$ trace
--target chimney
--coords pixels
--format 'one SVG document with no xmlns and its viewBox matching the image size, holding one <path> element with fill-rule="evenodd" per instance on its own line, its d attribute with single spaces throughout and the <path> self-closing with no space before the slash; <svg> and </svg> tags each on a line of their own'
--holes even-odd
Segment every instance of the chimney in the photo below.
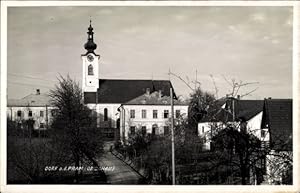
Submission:
<svg viewBox="0 0 300 193">
<path fill-rule="evenodd" d="M 146 88 L 146 95 L 150 95 L 150 88 Z"/>
<path fill-rule="evenodd" d="M 40 89 L 36 89 L 36 95 L 40 95 Z"/>
<path fill-rule="evenodd" d="M 158 98 L 161 98 L 162 96 L 162 90 L 159 90 L 158 93 Z"/>
<path fill-rule="evenodd" d="M 237 95 L 237 99 L 240 100 L 240 95 Z"/>
</svg>

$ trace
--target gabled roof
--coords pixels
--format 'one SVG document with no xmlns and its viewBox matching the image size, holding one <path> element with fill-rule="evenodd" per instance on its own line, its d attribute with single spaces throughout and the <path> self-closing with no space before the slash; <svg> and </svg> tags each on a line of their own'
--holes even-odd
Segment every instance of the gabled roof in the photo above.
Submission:
<svg viewBox="0 0 300 193">
<path fill-rule="evenodd" d="M 125 103 L 123 104 L 126 105 L 170 105 L 171 103 L 171 97 L 169 96 L 160 96 L 159 92 L 155 91 L 155 92 L 147 94 L 147 93 L 144 94 L 140 96 Z M 182 102 L 177 100 L 173 100 L 173 104 L 176 105 L 187 105 L 185 106 L 189 105 Z"/>
<path fill-rule="evenodd" d="M 50 100 L 50 99 L 49 95 L 45 94 L 31 94 L 21 99 L 8 99 L 7 102 L 7 106 L 10 107 L 21 107 L 30 106 L 32 107 L 47 106 L 45 105 L 49 106 L 51 105 Z"/>
<path fill-rule="evenodd" d="M 239 119 L 246 121 L 250 119 L 259 113 L 263 111 L 263 104 L 264 104 L 263 100 L 242 100 L 230 98 L 226 99 L 217 100 L 214 105 L 212 105 L 208 110 L 207 116 L 205 116 L 201 122 L 209 122 L 213 121 L 216 122 L 220 122 L 235 121 Z M 233 111 L 235 116 L 235 120 L 233 120 Z"/>
<path fill-rule="evenodd" d="M 98 98 L 97 103 L 115 103 L 120 104 L 125 103 L 133 99 L 146 93 L 146 89 L 149 88 L 151 93 L 155 91 L 161 90 L 163 95 L 170 96 L 170 88 L 173 88 L 171 82 L 168 80 L 142 80 L 126 79 L 128 80 L 120 79 L 99 79 L 99 88 L 97 92 Z M 84 92 L 84 103 L 96 103 L 96 92 Z M 177 96 L 174 94 L 175 98 Z"/>
<path fill-rule="evenodd" d="M 270 136 L 270 141 L 273 146 L 273 149 L 280 150 L 291 150 L 292 148 L 292 136 L 293 132 L 292 125 L 292 99 L 265 99 L 265 107 L 264 111 L 265 113 L 264 121 L 263 125 L 269 128 Z"/>
<path fill-rule="evenodd" d="M 235 105 L 236 113 L 235 117 L 239 119 L 243 119 L 247 121 L 253 117 L 258 114 L 258 113 L 263 111 L 263 104 L 264 106 L 263 100 L 237 100 Z"/>
</svg>

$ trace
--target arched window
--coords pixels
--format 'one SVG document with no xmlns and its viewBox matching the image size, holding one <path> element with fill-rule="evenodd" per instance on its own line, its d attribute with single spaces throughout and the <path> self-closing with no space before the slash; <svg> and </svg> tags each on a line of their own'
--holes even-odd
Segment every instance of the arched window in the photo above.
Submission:
<svg viewBox="0 0 300 193">
<path fill-rule="evenodd" d="M 108 111 L 106 107 L 104 110 L 104 121 L 107 121 L 108 119 Z"/>
<path fill-rule="evenodd" d="M 88 67 L 88 75 L 94 75 L 93 70 L 93 66 L 90 64 Z"/>
</svg>

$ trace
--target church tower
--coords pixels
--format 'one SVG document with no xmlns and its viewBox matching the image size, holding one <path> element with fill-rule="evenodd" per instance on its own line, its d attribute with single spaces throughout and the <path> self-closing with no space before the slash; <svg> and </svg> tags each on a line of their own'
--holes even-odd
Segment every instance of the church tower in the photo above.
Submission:
<svg viewBox="0 0 300 193">
<path fill-rule="evenodd" d="M 94 36 L 93 28 L 91 24 L 91 19 L 90 21 L 90 25 L 87 32 L 88 36 L 87 42 L 84 44 L 84 48 L 87 50 L 86 54 L 82 55 L 83 73 L 82 86 L 83 92 L 96 92 L 99 87 L 98 67 L 98 62 L 100 58 L 100 55 L 95 54 L 94 50 L 98 47 L 97 46 L 94 42 L 93 34 Z"/>
</svg>

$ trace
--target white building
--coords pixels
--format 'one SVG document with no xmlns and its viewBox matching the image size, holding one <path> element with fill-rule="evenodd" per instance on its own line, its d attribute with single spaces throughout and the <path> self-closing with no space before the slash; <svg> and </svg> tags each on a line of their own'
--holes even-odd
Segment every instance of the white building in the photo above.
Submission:
<svg viewBox="0 0 300 193">
<path fill-rule="evenodd" d="M 144 94 L 121 105 L 120 109 L 120 127 L 121 125 L 120 134 L 122 142 L 126 142 L 126 141 L 130 135 L 134 135 L 136 132 L 140 131 L 144 134 L 161 135 L 170 135 L 170 122 L 171 114 L 170 97 L 162 95 L 161 91 L 150 93 L 150 88 Z M 186 118 L 188 113 L 188 105 L 182 102 L 174 100 L 174 114 L 175 124 L 182 120 Z"/>
<path fill-rule="evenodd" d="M 100 70 L 99 63 L 100 55 L 98 55 L 94 52 L 97 46 L 94 42 L 94 31 L 90 23 L 88 30 L 88 38 L 87 42 L 84 46 L 87 52 L 81 56 L 82 58 L 82 67 L 83 71 L 82 78 L 82 87 L 84 95 L 84 102 L 87 106 L 95 111 L 97 115 L 97 126 L 102 132 L 108 136 L 115 136 L 118 138 L 120 131 L 120 117 L 118 109 L 121 105 L 144 94 L 148 88 L 151 94 L 152 93 L 160 90 L 163 96 L 170 96 L 170 88 L 174 88 L 169 80 L 145 80 L 123 79 L 102 79 L 99 76 L 99 68 Z M 174 95 L 176 99 L 175 92 Z"/>
<path fill-rule="evenodd" d="M 50 97 L 46 94 L 41 94 L 39 89 L 38 88 L 35 94 L 31 94 L 21 99 L 8 99 L 7 104 L 7 118 L 12 121 L 19 122 L 17 123 L 22 123 L 22 121 L 31 119 L 34 120 L 33 130 L 34 129 L 46 129 L 50 125 L 53 115 L 55 112 L 55 108 L 51 106 L 50 99 Z"/>
</svg>

